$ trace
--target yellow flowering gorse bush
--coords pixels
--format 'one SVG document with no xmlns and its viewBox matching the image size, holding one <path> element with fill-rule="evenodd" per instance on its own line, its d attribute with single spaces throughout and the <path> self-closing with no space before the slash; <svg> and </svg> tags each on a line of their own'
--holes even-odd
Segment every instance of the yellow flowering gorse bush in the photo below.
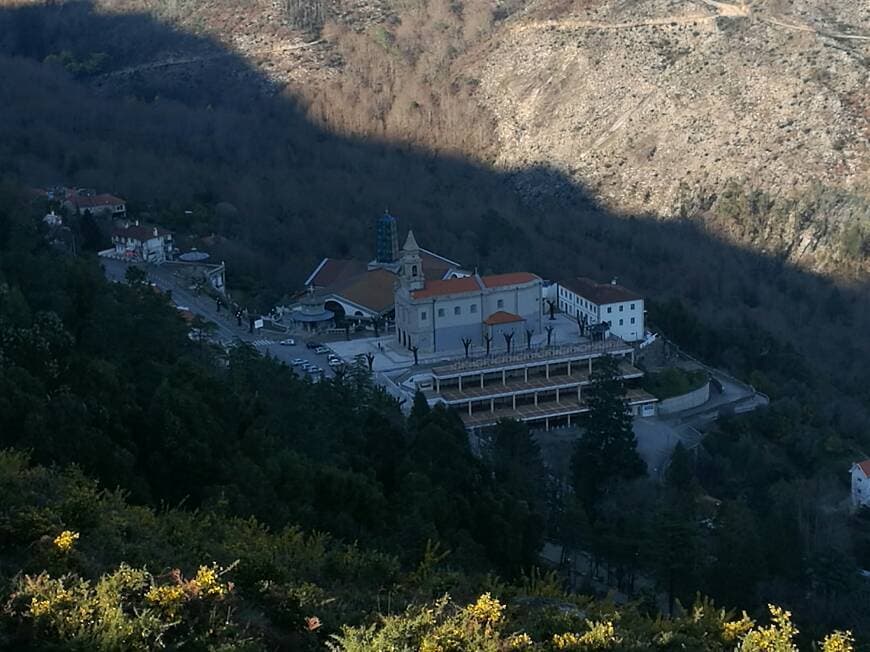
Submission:
<svg viewBox="0 0 870 652">
<path fill-rule="evenodd" d="M 469 618 L 483 625 L 493 626 L 503 621 L 504 606 L 496 599 L 492 598 L 491 593 L 485 593 L 479 597 L 475 603 L 470 605 L 465 608 L 465 612 Z"/>
<path fill-rule="evenodd" d="M 553 635 L 553 646 L 558 650 L 601 649 L 609 649 L 619 644 L 621 640 L 617 633 L 613 621 L 601 621 L 595 622 L 587 621 L 590 630 L 582 634 L 570 633 Z"/>
<path fill-rule="evenodd" d="M 768 605 L 772 621 L 769 626 L 750 630 L 744 637 L 739 648 L 740 652 L 797 652 L 798 649 L 793 640 L 799 631 L 792 622 L 790 612 L 774 605 Z"/>
<path fill-rule="evenodd" d="M 727 642 L 736 642 L 751 630 L 755 626 L 755 622 L 743 611 L 740 620 L 729 621 L 723 622 L 723 639 Z"/>
<path fill-rule="evenodd" d="M 853 652 L 854 648 L 854 639 L 850 631 L 836 631 L 826 637 L 821 644 L 822 652 Z"/>
<path fill-rule="evenodd" d="M 79 533 L 68 530 L 63 530 L 53 541 L 53 543 L 56 548 L 62 552 L 67 552 L 72 549 L 75 543 L 80 537 Z"/>
</svg>

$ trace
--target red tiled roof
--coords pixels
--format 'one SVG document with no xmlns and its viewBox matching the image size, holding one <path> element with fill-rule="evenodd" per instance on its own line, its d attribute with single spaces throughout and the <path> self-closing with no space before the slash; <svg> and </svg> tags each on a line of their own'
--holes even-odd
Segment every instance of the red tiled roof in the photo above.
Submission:
<svg viewBox="0 0 870 652">
<path fill-rule="evenodd" d="M 870 459 L 859 462 L 855 464 L 861 469 L 865 476 L 870 477 Z"/>
<path fill-rule="evenodd" d="M 109 194 L 102 194 L 98 195 L 89 196 L 73 195 L 67 199 L 78 208 L 93 208 L 105 206 L 113 206 L 126 203 L 123 199 L 114 196 Z"/>
<path fill-rule="evenodd" d="M 436 253 L 420 248 L 420 254 L 424 276 L 432 279 L 443 278 L 448 270 L 462 267 L 459 263 L 443 257 Z"/>
<path fill-rule="evenodd" d="M 473 276 L 442 280 L 427 280 L 424 289 L 412 292 L 412 297 L 416 299 L 453 294 L 457 294 L 480 291 L 481 288 L 494 288 L 531 282 L 540 279 L 536 275 L 525 272 L 503 274 L 480 277 Z"/>
<path fill-rule="evenodd" d="M 119 227 L 112 230 L 112 238 L 119 237 L 117 238 L 131 239 L 143 242 L 158 236 L 166 236 L 171 235 L 170 231 L 163 229 L 159 227 L 143 225 L 130 225 L 126 227 Z"/>
<path fill-rule="evenodd" d="M 358 275 L 366 271 L 367 266 L 364 262 L 356 260 L 345 260 L 330 258 L 325 258 L 308 278 L 305 285 L 313 285 L 324 288 Z"/>
<path fill-rule="evenodd" d="M 397 278 L 392 272 L 379 268 L 362 273 L 334 284 L 326 290 L 326 294 L 333 294 L 376 313 L 381 313 L 391 308 L 394 303 L 394 288 Z"/>
<path fill-rule="evenodd" d="M 518 315 L 504 311 L 497 311 L 484 320 L 484 324 L 492 326 L 492 325 L 496 325 L 519 322 L 526 321 Z"/>
<path fill-rule="evenodd" d="M 481 279 L 485 287 L 489 288 L 526 283 L 539 280 L 538 276 L 534 274 L 526 272 L 515 272 L 496 275 L 484 276 Z"/>
<path fill-rule="evenodd" d="M 597 305 L 616 303 L 642 299 L 640 295 L 618 284 L 600 284 L 588 278 L 578 277 L 558 284 Z"/>
<path fill-rule="evenodd" d="M 436 296 L 474 292 L 478 292 L 481 288 L 475 276 L 469 276 L 452 279 L 440 280 L 427 280 L 423 289 L 411 292 L 413 299 L 426 298 Z"/>
</svg>

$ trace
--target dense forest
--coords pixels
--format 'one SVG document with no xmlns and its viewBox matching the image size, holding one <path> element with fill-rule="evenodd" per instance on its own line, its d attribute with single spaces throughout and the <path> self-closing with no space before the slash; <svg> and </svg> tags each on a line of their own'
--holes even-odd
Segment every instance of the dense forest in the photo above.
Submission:
<svg viewBox="0 0 870 652">
<path fill-rule="evenodd" d="M 455 629 L 474 631 L 474 613 L 448 604 L 421 606 L 447 591 L 473 605 L 476 595 L 552 597 L 531 569 L 544 536 L 589 553 L 638 604 L 624 613 L 619 639 L 646 650 L 655 635 L 664 647 L 703 633 L 691 616 L 654 626 L 655 596 L 644 595 L 635 580 L 645 577 L 674 604 L 691 605 L 698 592 L 764 621 L 768 602 L 793 609 L 806 644 L 836 629 L 870 632 L 867 585 L 857 569 L 870 567 L 870 522 L 844 510 L 848 464 L 870 454 L 870 375 L 868 369 L 870 309 L 866 279 L 838 283 L 717 238 L 691 217 L 670 222 L 607 213 L 578 188 L 564 195 L 520 201 L 509 178 L 456 155 L 332 132 L 323 104 L 317 124 L 307 117 L 310 107 L 278 91 L 240 59 L 206 38 L 183 33 L 142 14 L 97 13 L 85 2 L 0 10 L 0 167 L 6 183 L 0 202 L 0 446 L 29 452 L 4 456 L 4 483 L 24 501 L 3 516 L 3 594 L 42 600 L 60 588 L 46 581 L 23 592 L 19 573 L 71 573 L 92 583 L 81 591 L 110 590 L 99 578 L 125 562 L 145 573 L 180 567 L 187 579 L 216 561 L 238 587 L 248 624 L 234 633 L 244 639 L 256 624 L 273 634 L 285 612 L 324 618 L 324 628 L 294 633 L 318 644 L 342 624 L 372 623 L 376 612 L 395 615 L 370 632 L 347 633 L 347 649 L 383 646 L 401 629 L 414 641 Z M 92 187 L 126 197 L 131 215 L 161 223 L 228 262 L 230 289 L 268 309 L 297 286 L 322 255 L 371 257 L 374 218 L 387 206 L 418 233 L 421 244 L 486 272 L 525 268 L 551 278 L 581 274 L 619 280 L 650 296 L 650 322 L 685 349 L 748 380 L 773 398 L 769 411 L 724 420 L 706 439 L 698 455 L 678 454 L 665 487 L 635 476 L 606 488 L 594 482 L 584 504 L 545 484 L 528 432 L 507 423 L 491 460 L 473 456 L 460 423 L 450 413 L 418 407 L 409 419 L 360 372 L 316 386 L 244 347 L 225 357 L 193 345 L 167 300 L 143 286 L 107 285 L 94 260 L 60 257 L 46 248 L 37 226 L 42 207 L 22 202 L 20 188 L 58 183 Z M 551 612 L 537 631 L 509 608 L 500 628 L 482 625 L 480 649 L 507 649 L 510 634 L 527 629 L 536 642 L 615 617 L 606 607 L 580 605 L 568 625 Z M 305 572 L 289 577 L 285 561 L 257 562 L 283 533 L 294 560 L 324 531 L 331 542 Z M 173 49 L 198 50 L 204 59 L 192 69 L 108 75 Z M 727 206 L 749 232 L 775 215 L 769 199 L 735 189 Z M 2 637 L 29 641 L 32 625 L 14 600 L 4 612 Z M 262 581 L 289 592 L 271 612 L 250 597 Z M 62 559 L 50 540 L 66 529 L 81 535 Z M 209 608 L 192 605 L 191 628 L 209 629 Z M 341 612 L 329 620 L 312 605 L 340 605 Z M 116 489 L 87 510 L 90 493 Z M 68 511 L 47 508 L 68 492 Z M 716 627 L 719 611 L 708 609 L 704 627 Z M 137 587 L 166 580 L 138 574 Z M 350 576 L 361 589 L 341 598 Z M 157 519 L 155 531 L 130 519 Z M 62 640 L 71 631 L 45 623 Z"/>
<path fill-rule="evenodd" d="M 4 498 L 0 514 L 0 644 L 38 649 L 121 649 L 192 646 L 196 649 L 405 649 L 462 650 L 648 648 L 653 642 L 709 650 L 763 650 L 765 637 L 808 644 L 834 628 L 862 631 L 861 613 L 844 607 L 858 597 L 844 560 L 815 566 L 810 601 L 783 591 L 783 602 L 809 608 L 798 620 L 774 610 L 770 627 L 758 589 L 764 578 L 786 583 L 797 559 L 765 546 L 766 529 L 798 526 L 787 520 L 759 523 L 743 495 L 755 479 L 724 477 L 722 487 L 737 481 L 735 498 L 726 498 L 716 528 L 704 527 L 702 489 L 687 452 L 679 448 L 663 487 L 645 478 L 615 372 L 603 363 L 590 394 L 592 412 L 574 456 L 573 496 L 553 494 L 534 439 L 521 423 L 502 422 L 483 457 L 473 455 L 458 417 L 417 399 L 407 418 L 361 367 L 319 384 L 300 379 L 288 368 L 243 346 L 226 353 L 187 338 L 187 327 L 166 296 L 132 275 L 126 285 L 105 282 L 95 259 L 61 254 L 45 240 L 38 210 L 19 191 L 6 187 L 0 195 L 0 443 L 0 480 Z M 560 578 L 535 569 L 544 535 L 589 552 L 630 592 L 637 576 L 656 580 L 626 608 L 569 594 Z M 748 454 L 736 421 L 719 464 Z M 686 612 L 700 590 L 716 597 L 718 605 L 746 605 L 753 618 L 702 601 Z M 851 634 L 832 634 L 824 650 L 850 649 Z M 656 593 L 667 595 L 673 619 L 661 620 Z"/>
</svg>

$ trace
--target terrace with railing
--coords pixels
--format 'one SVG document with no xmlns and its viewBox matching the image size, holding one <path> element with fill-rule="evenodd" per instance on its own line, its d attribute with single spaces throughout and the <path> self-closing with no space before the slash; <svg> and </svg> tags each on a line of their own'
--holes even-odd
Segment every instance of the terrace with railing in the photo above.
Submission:
<svg viewBox="0 0 870 652">
<path fill-rule="evenodd" d="M 611 337 L 606 340 L 594 342 L 587 342 L 549 346 L 539 346 L 510 353 L 499 353 L 472 356 L 433 368 L 433 376 L 442 377 L 488 369 L 523 365 L 538 362 L 557 362 L 583 356 L 615 354 L 627 354 L 633 351 L 633 347 L 617 337 Z"/>
</svg>

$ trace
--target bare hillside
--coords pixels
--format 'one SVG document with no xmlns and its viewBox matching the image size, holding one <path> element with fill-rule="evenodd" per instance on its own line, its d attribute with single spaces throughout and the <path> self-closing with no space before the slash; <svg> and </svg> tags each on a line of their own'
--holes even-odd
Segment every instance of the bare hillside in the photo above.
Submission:
<svg viewBox="0 0 870 652">
<path fill-rule="evenodd" d="M 145 13 L 183 32 L 212 38 L 222 49 L 188 52 L 159 46 L 114 62 L 98 83 L 125 89 L 124 80 L 142 73 L 183 78 L 203 63 L 242 55 L 271 93 L 286 92 L 300 100 L 310 119 L 333 131 L 402 142 L 432 150 L 456 152 L 508 171 L 527 202 L 569 193 L 576 184 L 615 211 L 704 219 L 717 232 L 816 269 L 866 271 L 870 243 L 870 3 L 835 0 L 757 0 L 728 3 L 709 0 L 299 0 L 95 0 L 101 12 Z M 41 0 L 0 0 L 0 4 L 42 4 Z"/>
<path fill-rule="evenodd" d="M 522 171 L 534 166 L 552 166 L 591 188 L 592 192 L 613 208 L 673 216 L 684 204 L 701 205 L 731 180 L 781 196 L 800 197 L 822 186 L 866 196 L 870 183 L 870 82 L 870 5 L 819 0 L 763 1 L 740 5 L 700 0 L 614 1 L 534 4 L 508 22 L 471 66 L 480 74 L 479 100 L 494 114 L 499 146 L 498 165 L 518 172 L 518 181 L 526 194 L 559 192 L 538 174 L 525 179 Z"/>
</svg>

